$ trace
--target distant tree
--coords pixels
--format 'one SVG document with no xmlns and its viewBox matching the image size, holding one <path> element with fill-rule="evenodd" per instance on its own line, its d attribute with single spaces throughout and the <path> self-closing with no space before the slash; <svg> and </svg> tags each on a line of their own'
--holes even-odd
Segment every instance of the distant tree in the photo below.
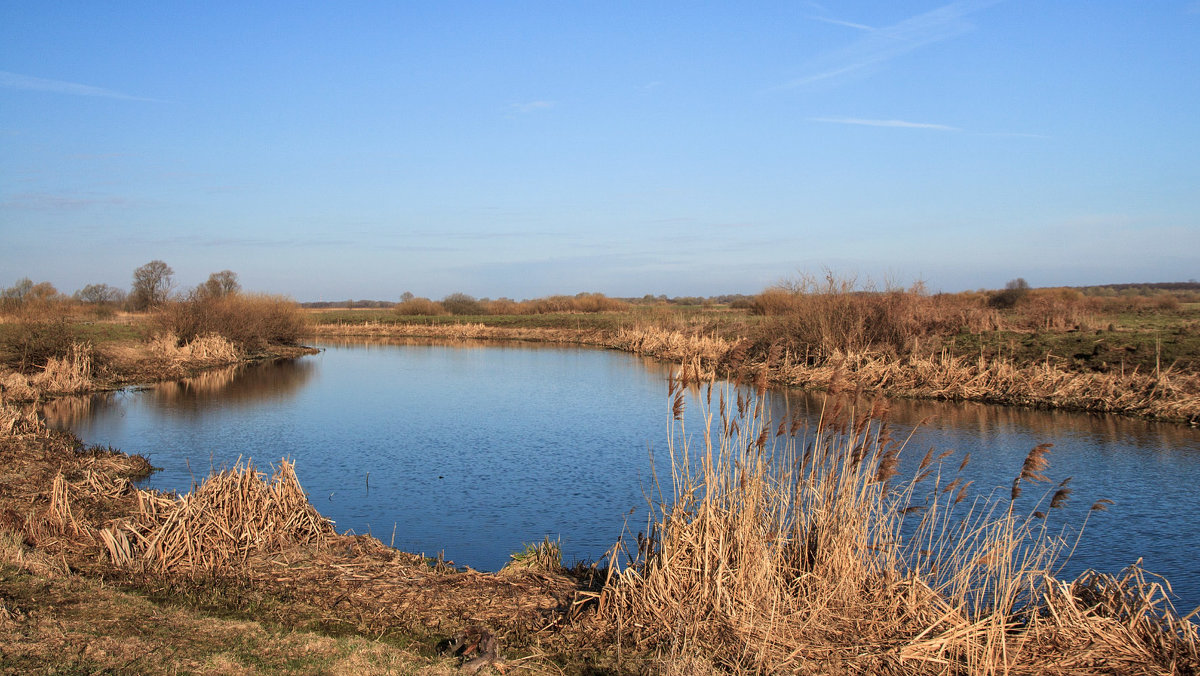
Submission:
<svg viewBox="0 0 1200 676">
<path fill-rule="evenodd" d="M 406 302 L 414 299 L 415 297 L 413 293 L 409 291 L 404 291 L 400 296 L 400 302 Z"/>
<path fill-rule="evenodd" d="M 485 310 L 484 306 L 477 300 L 473 297 L 464 293 L 453 293 L 442 299 L 442 305 L 445 310 L 454 315 L 473 315 L 484 314 Z"/>
<path fill-rule="evenodd" d="M 31 302 L 48 302 L 58 300 L 60 295 L 57 289 L 49 282 L 41 282 L 32 286 L 25 297 L 25 300 Z"/>
<path fill-rule="evenodd" d="M 238 293 L 242 290 L 238 279 L 238 275 L 230 270 L 223 271 L 210 274 L 208 280 L 203 284 L 197 287 L 195 295 L 199 297 L 218 298 Z"/>
<path fill-rule="evenodd" d="M 125 299 L 125 292 L 121 289 L 101 283 L 102 284 L 90 284 L 81 289 L 74 294 L 74 298 L 81 302 L 89 304 L 119 304 Z"/>
<path fill-rule="evenodd" d="M 5 289 L 0 293 L 0 297 L 7 301 L 14 301 L 19 304 L 24 301 L 26 297 L 30 292 L 35 284 L 27 277 L 19 280 L 12 286 Z"/>
<path fill-rule="evenodd" d="M 161 260 L 154 260 L 136 269 L 133 274 L 133 284 L 128 299 L 130 309 L 137 311 L 145 310 L 165 302 L 173 285 L 173 276 L 174 272 L 171 267 Z"/>
<path fill-rule="evenodd" d="M 996 293 L 989 299 L 989 303 L 994 307 L 1001 308 L 1012 308 L 1026 296 L 1030 290 L 1030 286 L 1024 278 L 1019 277 L 1006 283 L 1004 290 Z"/>
</svg>

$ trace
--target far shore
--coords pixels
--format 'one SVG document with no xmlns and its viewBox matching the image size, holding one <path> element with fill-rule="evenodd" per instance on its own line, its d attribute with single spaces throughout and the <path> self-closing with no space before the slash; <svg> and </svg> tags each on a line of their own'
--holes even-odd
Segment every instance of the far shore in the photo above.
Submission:
<svg viewBox="0 0 1200 676">
<path fill-rule="evenodd" d="M 999 359 L 968 359 L 947 354 L 898 358 L 876 353 L 843 354 L 819 364 L 810 364 L 803 356 L 784 353 L 754 356 L 748 353 L 746 342 L 693 331 L 634 325 L 611 328 L 593 324 L 572 328 L 567 321 L 559 326 L 495 326 L 482 321 L 409 323 L 404 321 L 380 322 L 364 317 L 363 321 L 314 322 L 307 334 L 313 338 L 431 338 L 457 340 L 509 340 L 594 346 L 625 351 L 694 369 L 699 377 L 715 376 L 750 381 L 765 378 L 769 385 L 822 391 L 859 390 L 893 397 L 968 402 L 1130 416 L 1200 426 L 1200 378 L 1195 373 L 1153 372 L 1103 373 L 1063 368 L 1048 359 L 1031 364 Z"/>
</svg>

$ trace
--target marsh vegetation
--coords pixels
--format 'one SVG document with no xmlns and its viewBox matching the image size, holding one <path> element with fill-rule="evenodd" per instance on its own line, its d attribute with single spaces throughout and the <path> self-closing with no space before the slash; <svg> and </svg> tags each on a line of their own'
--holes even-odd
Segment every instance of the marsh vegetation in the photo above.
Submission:
<svg viewBox="0 0 1200 676">
<path fill-rule="evenodd" d="M 0 392 L 0 454 L 5 490 L 0 496 L 0 643 L 6 663 L 20 669 L 156 671 L 153 654 L 176 654 L 197 670 L 324 669 L 351 663 L 394 673 L 417 666 L 450 671 L 458 662 L 436 654 L 439 642 L 483 628 L 499 644 L 498 663 L 538 672 L 1063 673 L 1195 673 L 1200 667 L 1194 618 L 1171 607 L 1165 582 L 1140 569 L 1060 578 L 1072 541 L 1047 524 L 1072 496 L 1069 480 L 1051 480 L 1052 451 L 1036 445 L 1002 488 L 976 486 L 959 476 L 970 460 L 931 451 L 908 477 L 896 473 L 906 444 L 892 437 L 883 404 L 857 411 L 844 395 L 858 391 L 1117 412 L 1195 422 L 1200 411 L 1198 312 L 1191 288 L 1144 295 L 1011 286 L 996 292 L 929 294 L 920 288 L 875 290 L 832 278 L 779 285 L 732 307 L 581 297 L 505 302 L 466 298 L 409 299 L 393 310 L 303 313 L 289 300 L 245 294 L 216 274 L 208 283 L 174 298 L 147 291 L 147 310 L 130 315 L 104 287 L 68 299 L 47 285 L 20 282 L 4 294 L 0 352 L 6 368 Z M 309 502 L 289 463 L 280 463 L 273 479 L 247 465 L 219 472 L 185 496 L 135 487 L 147 464 L 52 431 L 17 402 L 46 395 L 184 375 L 258 354 L 275 354 L 311 335 L 435 335 L 593 343 L 684 364 L 670 388 L 674 421 L 668 445 L 671 467 L 650 503 L 651 521 L 594 564 L 565 568 L 551 540 L 517 553 L 514 565 L 491 575 L 392 550 L 371 536 L 338 534 Z M 830 393 L 820 423 L 796 436 L 795 422 L 766 416 L 762 394 L 771 384 L 800 384 Z M 216 614 L 255 626 L 239 651 L 177 632 L 147 632 L 129 613 L 136 606 L 176 627 L 203 627 L 206 636 L 230 636 L 232 626 L 201 620 Z M 708 420 L 697 442 L 683 429 L 682 389 L 703 386 Z M 87 650 L 96 634 L 76 611 L 83 596 L 94 613 L 110 620 L 101 649 Z M 728 390 L 708 389 L 717 373 L 754 382 L 755 394 Z M 1087 496 L 1095 511 L 1107 508 L 1109 496 Z"/>
<path fill-rule="evenodd" d="M 893 435 L 884 401 L 856 410 L 855 399 L 831 396 L 817 421 L 771 418 L 761 378 L 752 391 L 692 380 L 697 369 L 685 368 L 669 381 L 668 467 L 650 498 L 647 528 L 632 528 L 601 561 L 564 569 L 560 549 L 550 539 L 513 554 L 513 564 L 494 574 L 463 570 L 391 549 L 370 536 L 339 535 L 309 502 L 291 463 L 278 462 L 271 476 L 245 464 L 216 472 L 188 495 L 163 494 L 130 484 L 146 464 L 103 449 L 82 449 L 70 437 L 33 428 L 0 436 L 6 485 L 0 566 L 7 588 L 3 609 L 6 658 L 16 665 L 95 670 L 136 663 L 140 672 L 157 670 L 147 655 L 161 651 L 181 654 L 194 669 L 210 668 L 217 655 L 232 669 L 327 666 L 354 658 L 378 671 L 400 673 L 417 665 L 449 671 L 459 663 L 436 648 L 461 635 L 487 636 L 499 649 L 481 666 L 520 667 L 536 673 L 930 673 L 1194 673 L 1200 666 L 1196 627 L 1170 605 L 1163 582 L 1135 567 L 1119 575 L 1093 573 L 1062 579 L 1059 570 L 1074 541 L 1054 517 L 1070 500 L 1084 500 L 1098 511 L 1112 503 L 1104 497 L 1072 495 L 1072 484 L 1053 475 L 1054 453 L 1045 444 L 1032 448 L 1000 487 L 972 485 L 962 474 L 972 461 L 948 451 L 919 451 Z M 80 589 L 102 578 L 109 590 L 92 602 L 102 617 L 125 617 L 119 607 L 135 603 L 169 604 L 168 622 L 183 624 L 216 614 L 252 624 L 251 636 L 279 636 L 283 647 L 265 651 L 266 664 L 255 667 L 250 646 L 232 651 L 189 635 L 141 632 L 127 619 L 110 621 L 106 637 L 139 635 L 138 642 L 106 642 L 106 652 L 70 653 L 55 648 L 82 630 L 72 611 Z M 688 430 L 687 391 L 697 393 L 701 430 Z M 301 657 L 293 647 L 321 637 L 339 642 Z M 910 473 L 900 471 L 909 455 L 920 457 Z M 219 622 L 206 630 L 223 636 Z"/>
</svg>

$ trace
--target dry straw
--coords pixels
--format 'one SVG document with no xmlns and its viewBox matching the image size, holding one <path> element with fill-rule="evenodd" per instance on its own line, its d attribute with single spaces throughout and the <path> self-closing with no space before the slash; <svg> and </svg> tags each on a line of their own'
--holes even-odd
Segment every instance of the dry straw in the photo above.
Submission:
<svg viewBox="0 0 1200 676">
<path fill-rule="evenodd" d="M 214 572 L 226 571 L 243 562 L 252 554 L 279 551 L 300 545 L 321 545 L 325 539 L 336 534 L 332 525 L 311 506 L 295 475 L 293 463 L 282 459 L 269 481 L 249 463 L 213 474 L 191 493 L 175 498 L 148 491 L 138 491 L 139 513 L 133 518 L 105 529 L 100 534 L 113 561 L 121 565 L 156 571 Z"/>
<path fill-rule="evenodd" d="M 48 359 L 43 371 L 33 376 L 31 383 L 43 391 L 60 394 L 84 392 L 93 389 L 92 377 L 93 367 L 92 347 L 88 344 L 75 342 L 71 345 L 66 355 L 62 357 L 52 357 Z"/>
<path fill-rule="evenodd" d="M 1139 584 L 1136 571 L 1119 582 L 1093 575 L 1071 585 L 1054 579 L 1066 543 L 1048 531 L 1044 520 L 1018 513 L 1011 501 L 989 497 L 966 500 L 968 484 L 944 468 L 947 454 L 927 453 L 913 479 L 897 483 L 896 466 L 905 444 L 892 439 L 885 421 L 869 415 L 855 417 L 832 399 L 815 430 L 800 439 L 763 435 L 776 427 L 764 418 L 761 395 L 738 390 L 703 412 L 703 442 L 692 444 L 682 416 L 676 414 L 668 447 L 672 468 L 669 488 L 661 488 L 646 530 L 612 557 L 616 576 L 599 598 L 599 614 L 614 639 L 630 649 L 657 650 L 677 659 L 702 659 L 725 671 L 763 673 L 1090 673 L 1101 667 L 1123 673 L 1156 673 L 1200 666 L 1194 625 L 1180 619 L 1167 604 L 1149 602 L 1154 590 Z M 1049 446 L 1038 446 L 1020 472 L 1028 480 L 1042 478 Z M 686 384 L 672 378 L 671 395 L 677 403 Z M 1125 599 L 1116 611 L 1096 598 Z M 1050 502 L 1065 501 L 1064 483 Z"/>
</svg>

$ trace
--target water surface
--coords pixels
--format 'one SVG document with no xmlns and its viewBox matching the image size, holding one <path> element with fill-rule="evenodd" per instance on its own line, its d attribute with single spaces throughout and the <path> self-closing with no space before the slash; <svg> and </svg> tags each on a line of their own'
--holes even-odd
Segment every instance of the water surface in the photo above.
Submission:
<svg viewBox="0 0 1200 676">
<path fill-rule="evenodd" d="M 643 529 L 654 453 L 660 476 L 669 477 L 665 456 L 669 416 L 665 366 L 614 351 L 515 344 L 394 341 L 322 343 L 323 353 L 294 361 L 238 367 L 179 382 L 79 399 L 57 400 L 46 411 L 49 423 L 74 430 L 85 441 L 145 454 L 161 470 L 147 481 L 148 487 L 184 492 L 211 470 L 251 458 L 263 470 L 283 456 L 295 460 L 297 473 L 313 504 L 342 530 L 369 533 L 397 547 L 485 570 L 499 569 L 522 544 L 560 538 L 568 561 L 600 559 L 627 526 L 633 532 Z M 1194 560 L 1200 544 L 1200 519 L 1191 508 L 1200 471 L 1200 430 L 1121 418 L 962 404 L 893 401 L 891 422 L 896 437 L 912 436 L 903 458 L 910 468 L 930 446 L 957 451 L 951 470 L 968 451 L 972 458 L 965 472 L 983 492 L 998 485 L 1005 495 L 1028 450 L 1042 442 L 1054 443 L 1049 474 L 1056 482 L 1070 476 L 1075 492 L 1065 509 L 1051 512 L 1052 526 L 1081 523 L 1095 499 L 1115 500 L 1109 511 L 1093 513 L 1065 574 L 1091 567 L 1112 573 L 1144 556 L 1146 568 L 1169 576 L 1185 612 L 1200 604 L 1200 580 Z M 772 417 L 818 416 L 825 399 L 792 391 L 771 393 Z M 1046 488 L 1030 487 L 1017 504 L 1030 509 Z"/>
</svg>

